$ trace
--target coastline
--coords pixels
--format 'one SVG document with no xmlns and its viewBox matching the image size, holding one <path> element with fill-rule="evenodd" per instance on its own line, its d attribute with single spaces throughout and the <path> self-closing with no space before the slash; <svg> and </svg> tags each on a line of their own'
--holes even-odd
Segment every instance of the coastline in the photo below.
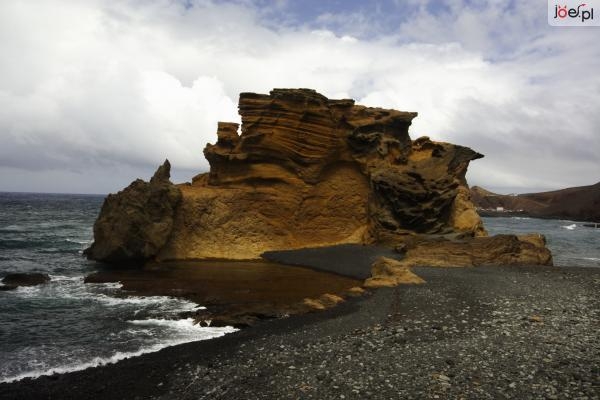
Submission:
<svg viewBox="0 0 600 400">
<path fill-rule="evenodd" d="M 499 211 L 479 209 L 478 208 L 477 213 L 482 217 L 492 218 L 513 217 L 534 219 L 547 220 L 560 220 L 579 223 L 583 224 L 586 223 L 600 223 L 600 221 L 593 218 L 586 219 L 577 217 L 560 214 L 552 215 L 537 215 L 537 214 L 524 211 L 513 211 L 509 210 L 505 211 Z"/>
<path fill-rule="evenodd" d="M 600 270 L 574 267 L 498 267 L 468 268 L 414 268 L 415 272 L 428 282 L 424 285 L 409 285 L 377 290 L 361 298 L 351 299 L 333 309 L 260 323 L 254 327 L 211 340 L 183 344 L 97 368 L 0 385 L 0 397 L 4 399 L 85 398 L 335 398 L 425 398 L 503 396 L 538 398 L 560 398 L 568 392 L 579 398 L 600 396 L 600 347 L 596 339 L 600 309 L 597 294 L 600 288 Z"/>
</svg>

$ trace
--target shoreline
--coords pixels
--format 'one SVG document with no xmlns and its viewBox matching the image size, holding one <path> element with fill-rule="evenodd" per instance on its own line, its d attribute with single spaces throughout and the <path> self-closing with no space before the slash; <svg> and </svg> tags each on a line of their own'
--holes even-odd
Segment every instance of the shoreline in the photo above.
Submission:
<svg viewBox="0 0 600 400">
<path fill-rule="evenodd" d="M 544 216 L 539 215 L 531 214 L 527 212 L 515 211 L 499 211 L 478 209 L 477 212 L 481 217 L 490 218 L 524 218 L 529 219 L 552 220 L 556 220 L 579 223 L 583 225 L 583 224 L 588 223 L 600 223 L 600 221 L 596 221 L 593 219 L 575 219 L 566 215 Z"/>
<path fill-rule="evenodd" d="M 595 340 L 599 310 L 600 270 L 575 267 L 517 267 L 499 266 L 453 269 L 431 268 L 414 268 L 415 272 L 428 282 L 424 285 L 409 285 L 377 290 L 361 298 L 351 299 L 333 309 L 260 323 L 255 327 L 205 341 L 186 343 L 103 366 L 65 374 L 0 384 L 0 395 L 3 399 L 86 398 L 240 398 L 246 396 L 260 398 L 312 397 L 323 398 L 357 397 L 353 390 L 372 398 L 389 398 L 374 395 L 376 389 L 389 394 L 404 390 L 405 397 L 433 398 L 459 390 L 463 393 L 504 395 L 555 396 L 562 390 L 579 389 L 590 398 L 600 395 L 600 348 L 589 340 Z M 484 369 L 487 363 L 493 377 L 482 376 L 457 382 L 466 369 L 450 373 L 463 358 Z M 550 375 L 536 372 L 531 379 L 514 374 L 521 368 L 508 357 L 500 357 L 505 351 L 529 368 L 551 371 Z M 436 359 L 444 352 L 453 352 L 453 346 L 465 347 L 462 357 Z M 319 376 L 321 363 L 340 363 L 340 371 L 349 371 L 346 377 L 331 366 Z M 361 379 L 366 374 L 361 364 L 371 363 L 373 381 Z M 388 354 L 395 354 L 403 363 L 389 365 Z M 511 365 L 508 369 L 495 366 L 496 358 Z M 497 351 L 495 357 L 482 356 L 491 350 Z M 346 378 L 359 383 L 355 390 Z M 532 343 L 536 335 L 547 339 Z M 572 338 L 565 342 L 564 328 Z M 568 379 L 563 383 L 556 379 L 567 375 Z M 526 389 L 523 383 L 533 381 Z M 436 366 L 430 372 L 429 364 Z"/>
</svg>

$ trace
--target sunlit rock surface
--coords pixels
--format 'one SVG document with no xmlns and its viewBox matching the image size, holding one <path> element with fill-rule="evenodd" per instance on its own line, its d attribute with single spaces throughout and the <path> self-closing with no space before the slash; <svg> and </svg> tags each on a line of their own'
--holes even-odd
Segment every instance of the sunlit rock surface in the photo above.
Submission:
<svg viewBox="0 0 600 400">
<path fill-rule="evenodd" d="M 412 235 L 460 235 L 465 238 L 487 235 L 471 201 L 465 175 L 469 162 L 483 156 L 467 147 L 431 141 L 427 136 L 412 141 L 407 131 L 417 113 L 361 106 L 349 99 L 331 100 L 310 89 L 275 89 L 269 94 L 241 93 L 239 103 L 242 124 L 219 122 L 216 143 L 207 145 L 203 152 L 210 164 L 210 172 L 195 176 L 192 183 L 173 185 L 165 178 L 154 178 L 149 184 L 139 180 L 120 193 L 108 197 L 95 226 L 95 242 L 87 254 L 91 258 L 110 262 L 125 259 L 181 260 L 190 259 L 257 259 L 265 251 L 325 246 L 344 243 L 393 245 Z"/>
</svg>

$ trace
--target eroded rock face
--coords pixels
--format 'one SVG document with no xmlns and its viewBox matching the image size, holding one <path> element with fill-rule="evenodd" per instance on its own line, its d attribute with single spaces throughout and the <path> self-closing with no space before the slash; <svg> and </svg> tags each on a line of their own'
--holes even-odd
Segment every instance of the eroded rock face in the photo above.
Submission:
<svg viewBox="0 0 600 400">
<path fill-rule="evenodd" d="M 467 148 L 446 143 L 436 143 L 425 137 L 412 142 L 407 132 L 415 113 L 354 105 L 354 100 L 330 100 L 314 91 L 306 89 L 275 89 L 269 95 L 246 93 L 240 95 L 239 109 L 242 119 L 241 134 L 236 123 L 219 123 L 216 143 L 207 145 L 204 153 L 211 166 L 210 172 L 195 177 L 191 186 L 180 186 L 183 198 L 174 218 L 173 234 L 158 255 L 160 259 L 219 258 L 236 259 L 258 258 L 263 251 L 352 243 L 387 243 L 406 233 L 446 233 L 459 231 L 474 235 L 485 234 L 480 219 L 473 209 L 464 177 L 469 161 L 483 156 Z"/>
<path fill-rule="evenodd" d="M 465 176 L 469 162 L 483 156 L 468 148 L 447 143 L 435 142 L 426 137 L 411 141 L 407 131 L 416 113 L 361 106 L 348 99 L 331 100 L 310 89 L 274 89 L 269 95 L 246 93 L 240 94 L 239 109 L 243 124 L 219 122 L 216 143 L 207 145 L 203 153 L 211 165 L 210 172 L 196 176 L 190 184 L 179 185 L 177 190 L 165 179 L 155 179 L 159 184 L 137 181 L 122 192 L 107 199 L 95 228 L 95 242 L 88 254 L 91 258 L 112 261 L 155 257 L 159 260 L 176 259 L 256 259 L 265 251 L 350 243 L 396 243 L 408 234 L 449 234 L 459 232 L 472 237 L 486 234 L 471 202 Z"/>
<path fill-rule="evenodd" d="M 94 225 L 94 244 L 84 252 L 88 258 L 111 263 L 135 261 L 144 261 L 154 257 L 165 244 L 170 235 L 173 228 L 173 218 L 175 211 L 181 200 L 181 190 L 170 182 L 170 164 L 167 159 L 164 164 L 159 167 L 149 182 L 138 179 L 121 192 L 109 195 L 105 200 L 99 216 Z"/>
</svg>

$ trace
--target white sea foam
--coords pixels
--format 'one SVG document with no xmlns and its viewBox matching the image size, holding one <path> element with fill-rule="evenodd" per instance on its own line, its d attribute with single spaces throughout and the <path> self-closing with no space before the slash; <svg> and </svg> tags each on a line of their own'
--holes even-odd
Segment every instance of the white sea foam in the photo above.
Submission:
<svg viewBox="0 0 600 400">
<path fill-rule="evenodd" d="M 103 285 L 105 288 L 110 289 L 121 289 L 123 286 L 124 285 L 120 282 L 108 282 L 100 284 Z"/>
<path fill-rule="evenodd" d="M 46 369 L 42 369 L 26 372 L 13 376 L 0 378 L 0 383 L 7 383 L 21 380 L 27 378 L 35 378 L 56 373 L 60 374 L 77 371 L 108 364 L 113 364 L 124 359 L 139 356 L 143 354 L 152 353 L 168 347 L 190 342 L 210 339 L 219 337 L 238 330 L 232 327 L 213 328 L 194 325 L 192 319 L 186 319 L 184 320 L 174 320 L 169 323 L 165 322 L 156 322 L 162 320 L 147 320 L 149 324 L 165 324 L 183 333 L 184 335 L 175 339 L 170 340 L 140 348 L 136 351 L 124 352 L 115 352 L 111 357 L 95 357 L 88 361 L 84 361 Z M 137 322 L 141 325 L 143 320 L 129 322 L 133 323 Z"/>
<path fill-rule="evenodd" d="M 50 279 L 51 277 L 51 282 L 83 282 L 84 278 L 84 275 L 72 276 L 57 275 L 49 274 Z"/>
<path fill-rule="evenodd" d="M 172 328 L 180 332 L 205 332 L 206 329 L 221 329 L 219 328 L 206 328 L 194 323 L 194 320 L 191 318 L 174 320 L 166 319 L 154 319 L 150 319 L 136 320 L 127 321 L 130 323 L 135 325 L 148 326 L 157 326 L 161 327 Z"/>
<path fill-rule="evenodd" d="M 75 243 L 83 245 L 88 245 L 92 243 L 92 240 L 77 240 L 69 238 L 66 238 L 65 241 L 73 243 Z"/>
<path fill-rule="evenodd" d="M 577 226 L 576 224 L 570 224 L 572 225 L 567 225 L 561 226 L 562 228 L 570 230 L 574 230 Z"/>
<path fill-rule="evenodd" d="M 40 291 L 40 286 L 19 286 L 11 293 L 14 293 L 24 297 L 30 297 L 39 293 Z"/>
<path fill-rule="evenodd" d="M 197 309 L 197 304 L 188 300 L 175 298 L 166 296 L 149 296 L 145 297 L 137 296 L 117 297 L 106 295 L 101 293 L 93 295 L 91 298 L 107 306 L 114 307 L 124 305 L 133 305 L 145 307 L 159 306 L 162 309 L 175 311 L 178 312 L 192 311 Z"/>
<path fill-rule="evenodd" d="M 583 259 L 593 261 L 600 261 L 600 258 L 588 257 L 583 257 Z"/>
<path fill-rule="evenodd" d="M 52 299 L 61 298 L 84 301 L 94 301 L 107 307 L 136 306 L 141 309 L 154 310 L 163 312 L 168 311 L 173 313 L 191 311 L 198 309 L 198 305 L 191 301 L 179 298 L 164 296 L 127 296 L 119 297 L 115 296 L 123 286 L 120 282 L 94 283 L 84 284 L 84 276 L 49 275 L 52 280 L 47 284 L 35 286 L 21 286 L 12 292 L 21 297 L 26 298 L 43 298 L 47 297 Z"/>
</svg>

